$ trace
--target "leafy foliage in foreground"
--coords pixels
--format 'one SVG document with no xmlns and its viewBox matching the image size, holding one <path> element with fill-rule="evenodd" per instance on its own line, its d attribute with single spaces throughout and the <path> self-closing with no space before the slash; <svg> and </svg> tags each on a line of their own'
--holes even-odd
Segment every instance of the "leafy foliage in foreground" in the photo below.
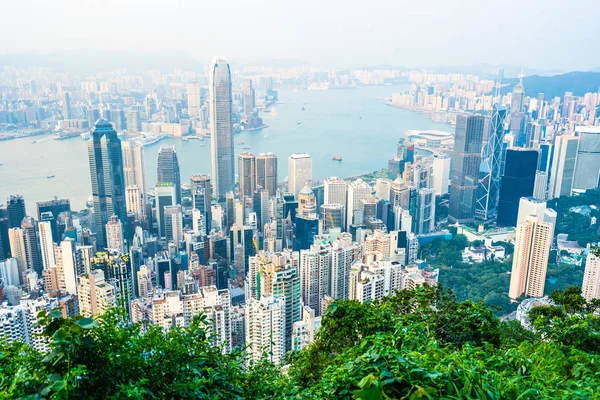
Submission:
<svg viewBox="0 0 600 400">
<path fill-rule="evenodd" d="M 226 355 L 212 346 L 200 319 L 188 328 L 176 328 L 165 334 L 158 328 L 151 328 L 143 335 L 138 325 L 124 324 L 117 312 L 106 314 L 95 322 L 89 319 L 63 319 L 55 313 L 45 316 L 46 334 L 51 341 L 52 353 L 42 355 L 23 345 L 0 346 L 0 398 L 36 397 L 110 399 L 198 398 L 205 399 L 362 399 L 418 398 L 479 399 L 600 398 L 600 321 L 593 313 L 600 310 L 600 302 L 586 303 L 577 288 L 552 293 L 556 306 L 537 308 L 530 316 L 537 333 L 524 330 L 518 322 L 502 322 L 481 302 L 459 302 L 451 292 L 435 288 L 423 287 L 413 291 L 403 291 L 374 304 L 363 304 L 353 301 L 336 301 L 328 308 L 316 341 L 303 351 L 288 355 L 290 366 L 286 373 L 266 362 L 245 367 L 242 353 Z"/>
</svg>

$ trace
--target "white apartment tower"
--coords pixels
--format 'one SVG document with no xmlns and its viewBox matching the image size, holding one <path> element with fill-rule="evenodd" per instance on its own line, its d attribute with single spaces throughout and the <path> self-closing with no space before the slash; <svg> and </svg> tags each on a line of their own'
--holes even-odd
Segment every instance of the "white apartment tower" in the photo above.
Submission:
<svg viewBox="0 0 600 400">
<path fill-rule="evenodd" d="M 309 154 L 303 153 L 291 154 L 288 160 L 288 191 L 296 196 L 306 184 L 310 185 L 312 181 L 312 158 Z"/>
<path fill-rule="evenodd" d="M 549 253 L 552 240 L 553 228 L 553 224 L 544 222 L 534 215 L 528 215 L 525 220 L 516 227 L 516 235 L 514 255 L 509 292 L 509 297 L 514 300 L 524 294 L 529 297 L 543 297 Z"/>
</svg>

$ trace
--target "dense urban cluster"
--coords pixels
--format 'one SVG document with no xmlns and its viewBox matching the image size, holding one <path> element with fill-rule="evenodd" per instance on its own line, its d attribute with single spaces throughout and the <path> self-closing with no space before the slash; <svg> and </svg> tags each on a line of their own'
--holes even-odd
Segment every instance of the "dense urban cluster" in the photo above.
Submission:
<svg viewBox="0 0 600 400">
<path fill-rule="evenodd" d="M 38 201 L 34 219 L 22 196 L 12 193 L 0 210 L 0 335 L 9 342 L 22 341 L 43 352 L 52 348 L 39 323 L 40 311 L 60 310 L 62 317 L 98 318 L 115 307 L 143 333 L 189 329 L 201 315 L 208 342 L 227 354 L 243 349 L 245 363 L 289 364 L 288 354 L 301 351 L 315 341 L 327 310 L 340 299 L 379 304 L 386 297 L 407 289 L 438 285 L 443 242 L 465 236 L 464 246 L 445 259 L 467 264 L 489 262 L 506 264 L 511 283 L 500 290 L 507 301 L 519 302 L 528 297 L 511 317 L 532 330 L 528 310 L 545 303 L 547 272 L 553 250 L 578 266 L 585 259 L 582 294 L 587 301 L 600 298 L 600 260 L 590 249 L 591 241 L 580 247 L 560 225 L 574 212 L 596 230 L 595 203 L 579 209 L 553 209 L 548 202 L 597 190 L 600 172 L 600 128 L 597 124 L 598 93 L 545 100 L 543 93 L 527 97 L 521 81 L 507 95 L 499 96 L 499 82 L 456 74 L 407 73 L 393 70 L 361 71 L 246 69 L 244 83 L 234 86 L 230 66 L 224 58 L 214 58 L 206 77 L 184 72 L 138 76 L 107 75 L 105 79 L 80 81 L 78 90 L 64 90 L 60 83 L 30 81 L 13 87 L 0 108 L 0 123 L 11 128 L 0 134 L 6 140 L 58 128 L 64 137 L 80 135 L 87 140 L 92 193 L 87 210 L 75 212 L 68 198 Z M 243 152 L 235 159 L 234 134 L 239 130 L 264 128 L 260 115 L 277 99 L 277 85 L 294 85 L 319 90 L 363 84 L 379 84 L 401 78 L 415 82 L 409 92 L 392 96 L 391 104 L 455 112 L 455 132 L 411 130 L 397 144 L 384 175 L 314 180 L 311 154 L 295 153 L 287 156 L 288 176 L 285 182 L 278 175 L 278 155 Z M 211 170 L 182 178 L 176 149 L 162 145 L 157 155 L 145 153 L 144 146 L 168 136 L 211 142 Z M 157 182 L 146 182 L 145 157 L 157 157 Z M 6 69 L 4 75 L 19 82 L 19 70 Z M 253 82 L 258 82 L 265 94 L 257 98 Z M 452 261 L 448 261 L 443 273 L 452 274 Z M 177 101 L 165 101 L 167 89 Z"/>
</svg>

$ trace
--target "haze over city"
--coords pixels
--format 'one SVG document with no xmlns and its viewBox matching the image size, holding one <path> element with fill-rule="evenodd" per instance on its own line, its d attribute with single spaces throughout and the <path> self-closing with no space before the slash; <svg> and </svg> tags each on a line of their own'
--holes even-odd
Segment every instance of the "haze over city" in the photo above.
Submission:
<svg viewBox="0 0 600 400">
<path fill-rule="evenodd" d="M 53 1 L 25 0 L 5 2 L 3 6 L 3 22 L 0 26 L 0 54 L 51 52 L 78 49 L 182 51 L 208 64 L 213 54 L 225 54 L 234 62 L 249 62 L 264 59 L 293 59 L 324 67 L 360 67 L 380 65 L 391 65 L 412 67 L 459 66 L 475 64 L 503 64 L 554 71 L 587 70 L 600 67 L 600 53 L 594 50 L 594 41 L 598 33 L 597 18 L 600 13 L 600 1 L 582 0 L 568 6 L 558 1 L 507 0 L 500 3 L 483 3 L 477 0 L 455 1 L 432 0 L 426 1 L 322 1 L 314 0 L 294 1 L 203 1 L 183 0 L 175 2 L 131 0 L 61 0 Z"/>
</svg>

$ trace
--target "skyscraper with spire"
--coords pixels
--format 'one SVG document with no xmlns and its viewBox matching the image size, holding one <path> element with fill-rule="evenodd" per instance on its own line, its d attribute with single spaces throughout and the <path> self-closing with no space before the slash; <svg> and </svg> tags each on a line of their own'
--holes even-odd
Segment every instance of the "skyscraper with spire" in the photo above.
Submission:
<svg viewBox="0 0 600 400">
<path fill-rule="evenodd" d="M 121 143 L 116 132 L 108 120 L 100 119 L 97 123 L 88 144 L 88 151 L 92 188 L 92 193 L 94 208 L 93 219 L 97 236 L 97 244 L 100 249 L 106 247 L 106 224 L 111 216 L 116 215 L 124 225 L 127 219 L 124 176 Z"/>
<path fill-rule="evenodd" d="M 511 114 L 516 114 L 514 113 L 521 112 L 523 105 L 525 95 L 524 88 L 522 81 L 523 74 L 521 72 L 519 83 L 514 87 L 512 92 L 511 107 Z"/>
<path fill-rule="evenodd" d="M 232 91 L 230 67 L 226 59 L 219 57 L 215 57 L 212 62 L 209 81 L 210 99 L 211 154 L 212 170 L 212 176 L 214 184 L 214 196 L 219 199 L 224 199 L 226 193 L 234 190 L 234 186 L 235 182 L 234 177 L 235 170 L 234 161 L 234 149 L 232 115 Z"/>
</svg>

